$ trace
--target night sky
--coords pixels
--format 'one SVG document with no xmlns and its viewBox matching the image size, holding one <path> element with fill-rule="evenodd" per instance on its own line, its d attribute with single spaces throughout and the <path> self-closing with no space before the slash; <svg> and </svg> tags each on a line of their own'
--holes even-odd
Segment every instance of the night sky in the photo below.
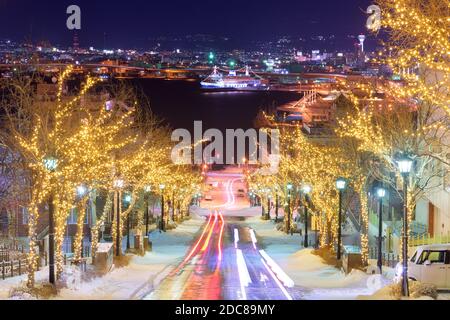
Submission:
<svg viewBox="0 0 450 320">
<path fill-rule="evenodd" d="M 34 41 L 48 40 L 53 44 L 67 45 L 71 43 L 72 35 L 66 28 L 66 7 L 72 4 L 80 5 L 82 12 L 82 29 L 79 33 L 82 46 L 103 47 L 105 31 L 108 47 L 112 48 L 127 47 L 131 48 L 144 47 L 149 38 L 164 35 L 182 35 L 199 33 L 238 38 L 242 41 L 253 40 L 267 40 L 280 35 L 288 35 L 306 37 L 333 34 L 337 35 L 358 34 L 365 31 L 364 27 L 366 19 L 365 10 L 372 0 L 262 0 L 149 0 L 83 0 L 79 1 L 51 0 L 0 0 L 0 38 L 9 38 L 16 41 L 23 41 L 30 38 Z"/>
</svg>

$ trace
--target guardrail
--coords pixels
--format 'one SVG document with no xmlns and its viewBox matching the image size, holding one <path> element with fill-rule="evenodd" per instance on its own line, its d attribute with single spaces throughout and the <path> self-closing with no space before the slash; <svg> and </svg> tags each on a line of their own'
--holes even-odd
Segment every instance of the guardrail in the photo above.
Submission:
<svg viewBox="0 0 450 320">
<path fill-rule="evenodd" d="M 0 275 L 1 279 L 5 280 L 7 278 L 16 276 L 21 275 L 27 271 L 27 259 L 17 259 L 19 260 L 4 261 L 0 262 Z"/>
</svg>

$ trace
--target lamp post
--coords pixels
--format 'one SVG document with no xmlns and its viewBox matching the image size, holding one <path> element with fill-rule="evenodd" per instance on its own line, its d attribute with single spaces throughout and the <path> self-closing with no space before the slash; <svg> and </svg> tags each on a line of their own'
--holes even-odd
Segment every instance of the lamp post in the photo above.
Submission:
<svg viewBox="0 0 450 320">
<path fill-rule="evenodd" d="M 279 204 L 279 198 L 278 191 L 278 187 L 276 187 L 276 191 L 274 192 L 276 192 L 275 207 L 275 223 L 278 223 Z"/>
<path fill-rule="evenodd" d="M 82 185 L 81 185 L 76 188 L 76 192 L 78 197 L 78 200 L 84 201 L 83 198 L 87 193 L 88 190 L 86 186 Z M 82 233 L 81 238 L 81 257 L 85 256 L 84 255 L 84 247 L 83 243 L 84 233 L 83 227 L 81 227 L 81 229 L 82 230 L 78 231 Z M 83 208 L 86 212 L 86 207 L 82 206 L 80 207 Z M 81 213 L 82 212 L 78 213 L 81 214 Z"/>
<path fill-rule="evenodd" d="M 144 203 L 145 209 L 144 207 L 145 217 L 145 222 L 146 226 L 145 230 L 145 237 L 148 237 L 149 228 L 148 230 L 149 224 L 149 193 L 151 192 L 151 188 L 150 186 L 146 186 L 144 189 L 145 194 L 144 197 Z"/>
<path fill-rule="evenodd" d="M 413 163 L 412 159 L 406 156 L 404 156 L 397 162 L 399 170 L 403 178 L 403 224 L 402 259 L 403 268 L 402 277 L 402 295 L 405 297 L 409 297 L 408 269 L 408 203 L 407 199 L 408 193 L 408 185 L 409 175 L 411 171 Z"/>
<path fill-rule="evenodd" d="M 309 195 L 312 189 L 311 190 L 311 186 L 307 185 L 304 185 L 302 189 L 305 196 L 304 210 L 305 220 L 305 230 L 304 245 L 306 249 L 309 245 L 308 240 L 308 209 Z"/>
<path fill-rule="evenodd" d="M 165 201 L 164 196 L 164 192 L 165 186 L 163 183 L 161 186 L 160 184 L 161 196 L 161 218 L 160 227 L 160 231 L 164 231 L 165 233 L 165 215 L 164 211 L 165 207 L 164 202 Z"/>
<path fill-rule="evenodd" d="M 261 207 L 261 214 L 263 218 L 265 217 L 265 213 L 263 199 L 263 195 L 265 191 L 266 190 L 259 190 L 260 197 Z"/>
<path fill-rule="evenodd" d="M 170 202 L 171 202 L 172 212 L 172 221 L 175 222 L 175 188 L 172 193 L 172 198 Z"/>
<path fill-rule="evenodd" d="M 379 200 L 378 205 L 379 224 L 378 227 L 378 248 L 377 265 L 379 269 L 380 274 L 382 274 L 382 231 L 383 215 L 382 217 L 383 211 L 383 207 L 382 209 L 383 203 L 383 198 L 384 198 L 386 194 L 386 190 L 383 188 L 379 188 L 377 191 L 377 195 Z"/>
<path fill-rule="evenodd" d="M 121 190 L 124 186 L 124 181 L 121 179 L 116 179 L 114 182 L 114 187 L 116 190 L 116 202 L 115 206 L 116 210 L 115 209 L 116 217 L 116 255 L 118 258 L 121 254 L 121 236 L 120 232 L 121 228 L 120 224 L 121 220 L 120 218 L 121 204 Z"/>
<path fill-rule="evenodd" d="M 337 261 L 341 260 L 341 252 L 342 232 L 342 205 L 343 193 L 346 187 L 347 183 L 347 181 L 343 178 L 338 178 L 336 182 L 336 186 L 339 192 L 339 205 L 338 226 L 338 234 L 337 255 Z"/>
<path fill-rule="evenodd" d="M 130 242 L 130 234 L 131 212 L 127 214 L 127 245 L 126 243 L 127 250 L 130 250 L 131 247 Z M 124 199 L 124 202 L 128 205 L 129 205 L 131 201 L 131 197 L 130 195 L 126 195 Z"/>
<path fill-rule="evenodd" d="M 145 209 L 144 207 L 145 213 L 145 222 L 146 228 L 145 226 L 144 246 L 144 251 L 148 251 L 150 247 L 149 234 L 149 198 L 151 190 L 151 186 L 146 186 L 144 189 L 144 201 Z"/>
<path fill-rule="evenodd" d="M 266 220 L 270 220 L 271 218 L 271 214 L 270 216 L 271 210 L 271 199 L 270 190 L 267 191 L 268 195 L 267 197 L 268 199 L 267 214 L 266 218 L 268 219 Z"/>
<path fill-rule="evenodd" d="M 48 200 L 49 222 L 49 233 L 48 231 L 49 239 L 49 243 L 48 247 L 49 255 L 48 253 L 49 259 L 49 283 L 53 285 L 55 284 L 55 231 L 54 210 L 53 195 L 53 191 L 51 191 Z M 44 168 L 51 173 L 55 172 L 58 166 L 58 162 L 56 158 L 50 157 L 44 158 Z"/>
<path fill-rule="evenodd" d="M 290 230 L 291 224 L 291 191 L 293 187 L 294 186 L 290 183 L 289 182 L 287 186 L 288 196 L 287 212 L 286 227 L 286 232 L 288 235 Z"/>
</svg>

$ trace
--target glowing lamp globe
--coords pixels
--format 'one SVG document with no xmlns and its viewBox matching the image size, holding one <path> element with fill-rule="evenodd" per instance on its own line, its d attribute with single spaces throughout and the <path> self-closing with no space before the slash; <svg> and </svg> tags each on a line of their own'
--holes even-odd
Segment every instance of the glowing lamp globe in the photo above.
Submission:
<svg viewBox="0 0 450 320">
<path fill-rule="evenodd" d="M 405 174 L 409 174 L 411 171 L 413 162 L 410 158 L 406 157 L 403 158 L 396 162 L 397 163 L 400 173 Z"/>
<path fill-rule="evenodd" d="M 380 198 L 384 198 L 386 194 L 386 190 L 383 188 L 378 188 L 377 191 L 377 196 Z"/>
<path fill-rule="evenodd" d="M 52 157 L 47 157 L 49 158 L 45 158 L 43 162 L 44 166 L 48 171 L 52 172 L 56 170 L 58 165 L 58 163 L 57 159 Z"/>
<path fill-rule="evenodd" d="M 347 183 L 347 181 L 343 178 L 338 178 L 336 182 L 336 186 L 338 190 L 345 190 Z"/>
<path fill-rule="evenodd" d="M 87 188 L 85 186 L 81 185 L 77 187 L 77 192 L 78 196 L 82 197 L 83 196 L 86 194 L 87 190 Z"/>
<path fill-rule="evenodd" d="M 310 194 L 312 190 L 312 187 L 309 185 L 304 185 L 302 189 L 302 191 L 306 194 Z"/>
<path fill-rule="evenodd" d="M 115 187 L 113 188 L 120 189 L 124 187 L 124 180 L 120 179 L 116 179 L 114 182 L 113 186 Z"/>
</svg>

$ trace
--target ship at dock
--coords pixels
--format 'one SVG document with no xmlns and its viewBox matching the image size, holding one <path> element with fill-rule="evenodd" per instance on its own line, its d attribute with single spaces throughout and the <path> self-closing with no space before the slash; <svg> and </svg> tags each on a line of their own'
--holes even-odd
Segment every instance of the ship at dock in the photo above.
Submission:
<svg viewBox="0 0 450 320">
<path fill-rule="evenodd" d="M 229 73 L 225 75 L 219 71 L 218 67 L 214 67 L 213 72 L 200 83 L 202 88 L 207 91 L 250 91 L 269 90 L 269 82 L 250 70 L 250 69 L 247 65 L 244 69 L 238 70 L 234 70 L 224 71 Z"/>
</svg>

